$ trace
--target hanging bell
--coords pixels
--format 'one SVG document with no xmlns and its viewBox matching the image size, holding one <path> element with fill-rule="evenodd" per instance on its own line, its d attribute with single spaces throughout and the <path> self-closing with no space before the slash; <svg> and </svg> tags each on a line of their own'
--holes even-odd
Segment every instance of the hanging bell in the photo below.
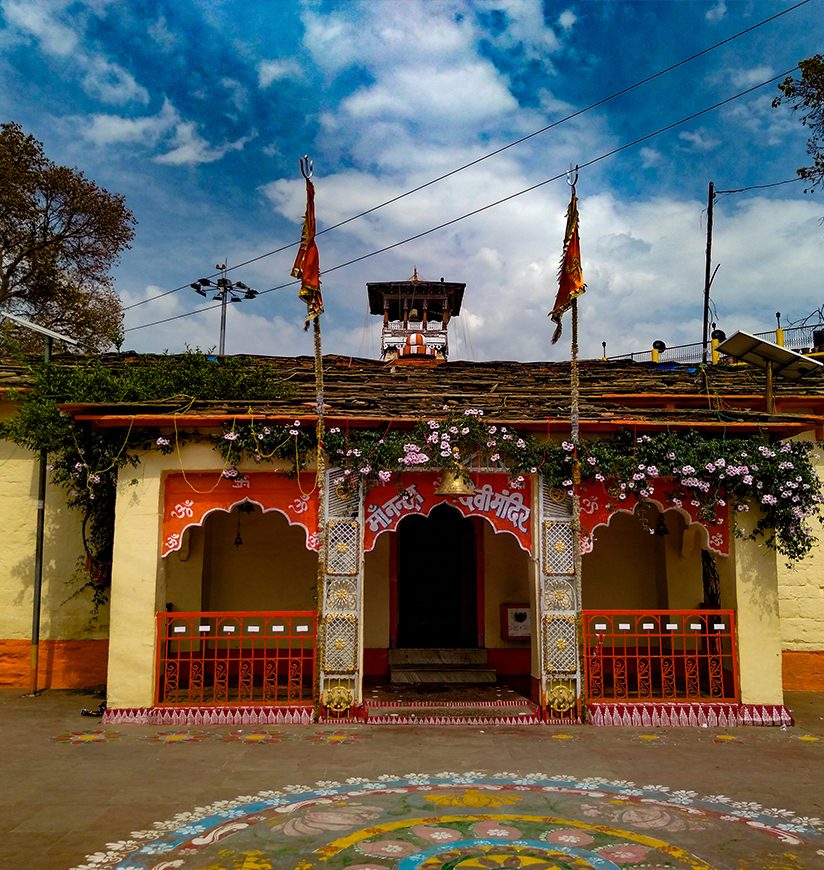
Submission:
<svg viewBox="0 0 824 870">
<path fill-rule="evenodd" d="M 472 495 L 474 492 L 474 486 L 466 470 L 463 466 L 459 465 L 457 470 L 453 469 L 443 469 L 441 482 L 435 492 L 436 495 L 443 496 L 450 498 L 455 498 Z"/>
</svg>

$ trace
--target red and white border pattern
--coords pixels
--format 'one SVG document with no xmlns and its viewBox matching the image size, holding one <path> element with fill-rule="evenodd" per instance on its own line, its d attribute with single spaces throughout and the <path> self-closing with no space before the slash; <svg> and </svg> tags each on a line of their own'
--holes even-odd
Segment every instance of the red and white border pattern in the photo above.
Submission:
<svg viewBox="0 0 824 870">
<path fill-rule="evenodd" d="M 259 707 L 173 707 L 151 707 L 106 709 L 101 720 L 106 724 L 197 725 L 309 725 L 313 723 L 312 709 L 308 707 L 284 707 L 263 706 Z"/>
<path fill-rule="evenodd" d="M 588 705 L 588 723 L 597 726 L 655 727 L 731 727 L 755 725 L 766 726 L 793 726 L 795 722 L 789 711 L 782 705 L 691 703 L 656 704 L 650 703 L 596 703 Z"/>
</svg>

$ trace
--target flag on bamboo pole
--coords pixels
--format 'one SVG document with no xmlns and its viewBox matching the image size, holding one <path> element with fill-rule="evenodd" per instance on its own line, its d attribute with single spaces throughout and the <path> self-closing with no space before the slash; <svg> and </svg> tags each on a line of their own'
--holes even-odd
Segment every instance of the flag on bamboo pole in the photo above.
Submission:
<svg viewBox="0 0 824 870">
<path fill-rule="evenodd" d="M 311 181 L 306 177 L 306 186 L 307 202 L 302 231 L 300 247 L 291 272 L 292 277 L 302 279 L 298 297 L 305 302 L 307 306 L 305 329 L 308 329 L 310 322 L 324 312 L 324 307 L 320 287 L 319 253 L 315 240 L 316 228 L 314 205 L 314 187 Z"/>
<path fill-rule="evenodd" d="M 559 272 L 559 287 L 554 306 L 549 315 L 556 326 L 552 339 L 553 344 L 557 342 L 562 333 L 562 314 L 571 307 L 573 300 L 584 293 L 586 288 L 583 278 L 580 258 L 579 221 L 576 196 L 574 186 L 566 215 L 567 219 L 562 257 Z"/>
</svg>

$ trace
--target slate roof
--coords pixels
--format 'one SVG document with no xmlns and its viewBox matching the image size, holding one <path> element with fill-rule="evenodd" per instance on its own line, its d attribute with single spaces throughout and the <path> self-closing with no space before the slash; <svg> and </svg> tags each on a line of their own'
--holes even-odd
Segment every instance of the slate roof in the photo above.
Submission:
<svg viewBox="0 0 824 870">
<path fill-rule="evenodd" d="M 423 365 L 336 356 L 324 357 L 325 407 L 327 419 L 368 425 L 443 415 L 446 411 L 480 408 L 488 419 L 516 424 L 536 430 L 555 425 L 568 425 L 570 406 L 570 362 L 449 362 L 437 365 Z M 588 360 L 579 362 L 581 429 L 606 429 L 629 425 L 651 428 L 674 426 L 770 428 L 778 434 L 821 425 L 824 418 L 824 375 L 814 374 L 797 383 L 775 381 L 778 412 L 771 416 L 765 413 L 763 372 L 750 366 L 725 364 L 707 366 Z M 175 414 L 183 425 L 214 424 L 223 416 L 312 417 L 315 406 L 314 360 L 310 357 L 256 357 L 244 357 L 249 366 L 261 367 L 274 385 L 287 386 L 288 394 L 276 397 L 259 396 L 239 401 L 197 401 L 191 405 L 179 398 L 152 402 L 64 406 L 80 419 L 94 417 L 103 425 L 122 425 L 137 414 L 136 425 L 161 425 L 163 416 Z M 25 386 L 30 380 L 24 365 L 0 363 L 0 391 Z M 130 363 L 113 354 L 104 360 L 114 367 Z M 77 365 L 78 357 L 56 358 L 56 364 Z M 147 355 L 139 358 L 145 362 L 161 358 Z"/>
</svg>

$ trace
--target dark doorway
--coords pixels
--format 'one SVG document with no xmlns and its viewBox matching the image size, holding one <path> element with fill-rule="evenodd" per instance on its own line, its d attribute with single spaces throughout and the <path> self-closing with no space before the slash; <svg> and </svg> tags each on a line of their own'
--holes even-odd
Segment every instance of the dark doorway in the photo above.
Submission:
<svg viewBox="0 0 824 870">
<path fill-rule="evenodd" d="M 476 544 L 474 523 L 450 505 L 438 505 L 428 517 L 414 516 L 405 518 L 398 526 L 398 624 L 397 645 L 401 648 L 478 648 Z"/>
</svg>

